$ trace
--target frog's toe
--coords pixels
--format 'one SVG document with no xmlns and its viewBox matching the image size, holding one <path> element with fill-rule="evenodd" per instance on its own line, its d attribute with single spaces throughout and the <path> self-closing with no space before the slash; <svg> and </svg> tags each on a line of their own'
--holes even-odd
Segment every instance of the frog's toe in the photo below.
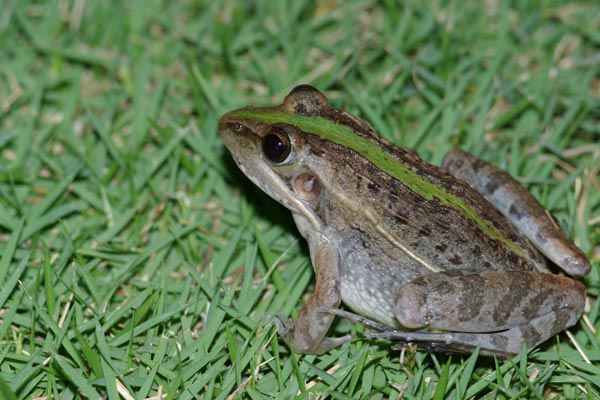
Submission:
<svg viewBox="0 0 600 400">
<path fill-rule="evenodd" d="M 319 346 L 318 350 L 320 354 L 328 351 L 334 348 L 351 341 L 354 339 L 354 335 L 347 334 L 340 337 L 325 337 Z"/>
<path fill-rule="evenodd" d="M 277 313 L 277 315 L 273 317 L 272 321 L 276 328 L 279 335 L 283 337 L 284 339 L 288 337 L 293 324 L 292 320 L 280 313 Z"/>
</svg>

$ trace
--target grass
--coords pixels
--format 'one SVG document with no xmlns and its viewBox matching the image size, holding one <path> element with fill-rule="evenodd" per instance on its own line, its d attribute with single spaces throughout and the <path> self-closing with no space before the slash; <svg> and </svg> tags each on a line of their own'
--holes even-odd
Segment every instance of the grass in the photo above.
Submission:
<svg viewBox="0 0 600 400">
<path fill-rule="evenodd" d="M 600 396 L 598 272 L 600 245 L 600 79 L 600 6 L 593 2 L 469 2 L 468 7 L 450 2 L 342 2 L 194 1 L 103 2 L 54 0 L 46 2 L 6 0 L 0 13 L 0 398 L 114 399 L 175 398 L 450 398 L 596 398 Z M 521 180 L 559 220 L 593 261 L 593 272 L 585 278 L 589 301 L 583 321 L 535 350 L 508 361 L 434 354 L 361 338 L 363 328 L 340 320 L 330 334 L 357 333 L 360 339 L 320 356 L 297 356 L 278 340 L 269 315 L 296 315 L 313 279 L 307 251 L 286 211 L 255 188 L 235 167 L 218 136 L 216 125 L 221 113 L 246 104 L 278 104 L 297 83 L 311 83 L 327 93 L 329 101 L 369 121 L 379 133 L 403 146 L 415 147 L 423 157 L 438 165 L 447 150 L 457 146 L 496 163 Z"/>
</svg>

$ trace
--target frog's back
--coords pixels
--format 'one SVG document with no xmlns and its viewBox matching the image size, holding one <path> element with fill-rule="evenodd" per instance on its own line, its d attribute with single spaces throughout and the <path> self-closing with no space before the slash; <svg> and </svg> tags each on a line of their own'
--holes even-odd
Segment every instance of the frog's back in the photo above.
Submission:
<svg viewBox="0 0 600 400">
<path fill-rule="evenodd" d="M 336 146 L 334 151 L 326 150 L 312 153 L 308 165 L 322 165 L 316 173 L 328 194 L 319 211 L 325 225 L 332 232 L 338 232 L 339 240 L 344 241 L 351 235 L 363 236 L 362 243 L 373 243 L 392 260 L 399 259 L 398 265 L 389 267 L 390 271 L 405 276 L 415 276 L 444 270 L 461 269 L 477 272 L 492 271 L 521 271 L 546 270 L 546 260 L 532 245 L 505 217 L 477 192 L 465 183 L 456 179 L 440 168 L 427 163 L 411 152 L 392 145 L 380 139 L 388 154 L 423 180 L 418 183 L 405 183 L 383 171 L 366 158 L 335 144 L 313 137 L 313 147 Z M 429 197 L 413 189 L 410 184 L 423 186 L 423 181 L 435 190 Z M 329 159 L 329 154 L 336 154 L 336 160 Z"/>
<path fill-rule="evenodd" d="M 510 241 L 512 248 L 484 233 L 478 225 L 457 210 L 441 204 L 435 197 L 428 200 L 410 190 L 407 186 L 382 173 L 367 162 L 348 159 L 338 171 L 330 176 L 321 176 L 321 185 L 335 187 L 321 204 L 320 214 L 327 229 L 325 234 L 340 250 L 342 285 L 341 290 L 343 302 L 359 314 L 367 315 L 389 326 L 397 326 L 398 322 L 394 315 L 394 304 L 397 294 L 402 286 L 420 276 L 447 270 L 468 270 L 476 274 L 495 271 L 547 271 L 544 258 L 510 223 L 506 218 L 476 192 L 464 183 L 457 180 L 438 168 L 425 163 L 410 154 L 430 178 L 471 203 L 476 212 Z"/>
</svg>

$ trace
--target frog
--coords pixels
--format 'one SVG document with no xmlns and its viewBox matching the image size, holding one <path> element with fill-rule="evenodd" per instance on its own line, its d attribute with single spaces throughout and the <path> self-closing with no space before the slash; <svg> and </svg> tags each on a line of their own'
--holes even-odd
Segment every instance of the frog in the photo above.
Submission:
<svg viewBox="0 0 600 400">
<path fill-rule="evenodd" d="M 293 321 L 283 317 L 274 318 L 280 336 L 298 354 L 321 354 L 352 340 L 353 336 L 329 337 L 327 333 L 337 315 L 360 322 L 379 331 L 378 337 L 417 344 L 427 350 L 469 354 L 477 350 L 483 355 L 509 357 L 520 353 L 523 347 L 532 348 L 575 324 L 583 313 L 586 299 L 585 285 L 575 278 L 589 273 L 591 265 L 583 251 L 573 243 L 544 207 L 514 178 L 498 167 L 458 149 L 450 150 L 439 167 L 426 162 L 412 149 L 399 146 L 377 134 L 368 123 L 344 110 L 330 105 L 322 92 L 310 85 L 298 85 L 276 106 L 249 106 L 228 112 L 219 119 L 218 128 L 221 138 L 240 170 L 259 188 L 290 211 L 300 233 L 307 243 L 315 278 L 314 290 Z"/>
</svg>

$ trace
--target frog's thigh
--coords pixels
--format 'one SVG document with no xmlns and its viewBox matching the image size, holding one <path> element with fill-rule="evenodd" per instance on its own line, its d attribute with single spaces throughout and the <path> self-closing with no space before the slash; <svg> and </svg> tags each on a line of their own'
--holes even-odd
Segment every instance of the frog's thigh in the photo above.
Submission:
<svg viewBox="0 0 600 400">
<path fill-rule="evenodd" d="M 585 301 L 585 288 L 582 284 L 567 277 L 552 274 L 536 272 L 511 272 L 475 274 L 471 271 L 459 271 L 455 270 L 426 275 L 409 282 L 400 289 L 395 302 L 395 314 L 400 324 L 408 328 L 417 328 L 425 326 L 439 330 L 461 332 L 495 332 L 530 324 L 535 320 L 546 317 L 545 321 L 551 321 L 548 327 L 550 336 L 574 324 L 582 313 Z"/>
<path fill-rule="evenodd" d="M 547 257 L 566 271 L 573 275 L 583 275 L 589 272 L 591 266 L 587 258 L 578 247 L 574 245 L 562 230 L 549 215 L 541 204 L 521 185 L 516 180 L 496 166 L 479 159 L 459 150 L 453 150 L 445 156 L 442 167 L 455 177 L 466 182 L 474 189 L 482 195 L 503 214 Z"/>
</svg>

